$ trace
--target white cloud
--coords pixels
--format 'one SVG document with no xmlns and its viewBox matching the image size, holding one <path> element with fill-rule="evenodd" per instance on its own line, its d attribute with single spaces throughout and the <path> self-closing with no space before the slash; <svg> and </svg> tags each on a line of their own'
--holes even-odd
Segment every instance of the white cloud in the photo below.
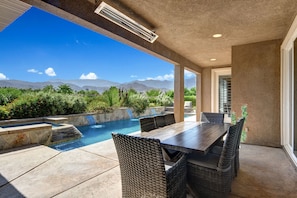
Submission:
<svg viewBox="0 0 297 198">
<path fill-rule="evenodd" d="M 185 78 L 188 78 L 195 77 L 195 74 L 187 70 L 184 70 L 184 74 Z"/>
<path fill-rule="evenodd" d="M 0 80 L 8 80 L 8 78 L 2 73 L 0 73 Z"/>
<path fill-rule="evenodd" d="M 32 73 L 37 73 L 38 71 L 39 70 L 32 69 L 28 69 L 27 72 Z"/>
<path fill-rule="evenodd" d="M 86 75 L 83 73 L 80 77 L 80 79 L 97 79 L 98 78 L 96 74 L 92 72 L 90 72 L 90 73 Z"/>
<path fill-rule="evenodd" d="M 150 80 L 158 80 L 162 81 L 167 80 L 173 80 L 174 78 L 174 74 L 173 70 L 170 74 L 166 74 L 162 76 L 150 77 L 145 78 L 147 79 L 138 79 L 139 81 Z M 184 69 L 184 74 L 185 78 L 190 78 L 195 77 L 195 74 L 189 71 L 185 70 Z"/>
<path fill-rule="evenodd" d="M 136 76 L 138 75 L 132 75 L 129 77 L 134 78 L 138 77 Z"/>
<path fill-rule="evenodd" d="M 45 72 L 48 76 L 56 76 L 56 74 L 53 68 L 50 67 L 46 69 Z"/>
<path fill-rule="evenodd" d="M 32 73 L 43 74 L 43 73 L 35 69 L 28 69 L 27 72 Z"/>
<path fill-rule="evenodd" d="M 139 79 L 139 81 L 150 80 L 158 80 L 162 81 L 167 80 L 173 80 L 174 78 L 174 74 L 166 74 L 162 76 L 152 77 L 148 77 L 145 79 Z"/>
</svg>

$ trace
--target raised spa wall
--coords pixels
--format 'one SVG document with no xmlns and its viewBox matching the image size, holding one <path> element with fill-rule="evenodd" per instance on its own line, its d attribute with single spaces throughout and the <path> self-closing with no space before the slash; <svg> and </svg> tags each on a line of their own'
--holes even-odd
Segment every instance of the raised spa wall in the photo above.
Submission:
<svg viewBox="0 0 297 198">
<path fill-rule="evenodd" d="M 110 113 L 96 113 L 65 115 L 50 117 L 37 118 L 23 119 L 15 119 L 0 121 L 0 151 L 27 145 L 35 144 L 50 145 L 71 140 L 80 138 L 81 136 L 80 132 L 75 126 L 89 125 L 89 121 L 87 117 L 91 116 L 96 123 L 108 122 L 109 121 L 122 120 L 146 116 L 164 113 L 165 109 L 164 107 L 156 107 L 147 109 L 143 114 L 138 116 L 134 114 L 131 116 L 131 111 L 127 108 L 121 108 L 117 109 Z M 59 125 L 54 127 L 53 128 L 52 124 Z M 10 126 L 12 127 L 1 128 L 5 126 Z M 31 125 L 24 125 L 29 124 Z"/>
</svg>

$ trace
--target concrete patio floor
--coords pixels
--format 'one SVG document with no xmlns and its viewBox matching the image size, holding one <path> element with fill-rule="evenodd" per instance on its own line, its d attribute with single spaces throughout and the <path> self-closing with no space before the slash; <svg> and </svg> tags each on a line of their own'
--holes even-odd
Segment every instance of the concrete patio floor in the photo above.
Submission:
<svg viewBox="0 0 297 198">
<path fill-rule="evenodd" d="M 35 146 L 14 150 L 0 154 L 0 197 L 60 197 L 103 197 L 112 198 L 121 197 L 121 186 L 119 164 L 112 139 L 66 152 L 60 152 L 45 146 Z M 240 197 L 297 197 L 297 172 L 282 149 L 242 144 L 240 155 L 241 166 L 238 177 L 233 182 L 232 187 L 231 198 Z"/>
</svg>

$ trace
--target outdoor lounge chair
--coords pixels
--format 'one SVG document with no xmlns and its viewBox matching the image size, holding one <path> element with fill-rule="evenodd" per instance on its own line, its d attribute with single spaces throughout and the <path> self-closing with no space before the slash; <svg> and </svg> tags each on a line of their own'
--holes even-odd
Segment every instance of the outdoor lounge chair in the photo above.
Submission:
<svg viewBox="0 0 297 198">
<path fill-rule="evenodd" d="M 201 112 L 201 117 L 200 121 L 202 122 L 213 123 L 224 123 L 224 114 L 222 113 L 215 113 L 205 112 Z"/>
<path fill-rule="evenodd" d="M 139 120 L 140 124 L 141 132 L 148 132 L 152 130 L 157 128 L 156 125 L 154 117 L 145 117 L 140 119 Z"/>
<path fill-rule="evenodd" d="M 186 197 L 186 156 L 182 155 L 180 159 L 175 163 L 173 163 L 169 166 L 165 165 L 162 154 L 160 140 L 148 138 L 138 137 L 121 134 L 113 134 L 112 135 L 118 155 L 121 173 L 122 189 L 122 198 L 129 198 L 152 197 L 166 197 L 175 198 Z"/>
<path fill-rule="evenodd" d="M 235 154 L 236 141 L 238 126 L 237 124 L 230 127 L 227 133 L 226 139 L 224 143 L 223 149 L 221 154 L 217 155 L 209 153 L 204 156 L 195 153 L 189 154 L 187 161 L 187 180 L 190 191 L 194 196 L 205 197 L 227 197 L 231 190 L 231 184 L 233 179 L 232 174 L 232 159 Z"/>
</svg>

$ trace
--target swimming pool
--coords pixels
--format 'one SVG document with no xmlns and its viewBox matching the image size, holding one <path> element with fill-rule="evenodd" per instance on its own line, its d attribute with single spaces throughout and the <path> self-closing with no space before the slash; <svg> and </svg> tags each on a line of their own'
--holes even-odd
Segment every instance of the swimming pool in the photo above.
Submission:
<svg viewBox="0 0 297 198">
<path fill-rule="evenodd" d="M 60 151 L 66 151 L 70 150 L 95 143 L 110 139 L 111 139 L 111 133 L 113 132 L 125 134 L 134 133 L 132 132 L 140 131 L 140 128 L 139 121 L 134 119 L 132 120 L 128 119 L 130 120 L 120 120 L 108 122 L 101 123 L 93 125 L 83 126 L 78 126 L 77 128 L 83 135 L 83 137 L 77 140 L 72 141 L 55 145 L 54 145 L 50 147 Z"/>
<path fill-rule="evenodd" d="M 127 120 L 120 120 L 101 123 L 93 125 L 82 126 L 78 126 L 77 128 L 83 135 L 83 137 L 79 139 L 73 141 L 61 143 L 59 144 L 50 146 L 50 147 L 60 151 L 66 151 L 85 146 L 95 143 L 110 139 L 112 138 L 111 133 L 114 132 L 118 133 L 127 134 L 135 132 L 140 131 L 139 119 L 129 119 Z M 185 118 L 188 118 L 196 115 L 185 115 Z"/>
</svg>

